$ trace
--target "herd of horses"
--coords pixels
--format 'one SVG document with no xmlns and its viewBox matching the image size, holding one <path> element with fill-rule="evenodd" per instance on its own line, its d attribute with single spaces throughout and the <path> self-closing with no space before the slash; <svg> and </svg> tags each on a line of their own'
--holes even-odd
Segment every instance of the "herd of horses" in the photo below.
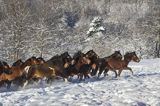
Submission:
<svg viewBox="0 0 160 106">
<path fill-rule="evenodd" d="M 72 77 L 76 75 L 77 76 L 77 80 L 81 81 L 87 79 L 85 78 L 90 78 L 90 76 L 94 76 L 98 74 L 98 78 L 101 78 L 100 77 L 103 72 L 105 77 L 106 76 L 109 70 L 114 72 L 115 73 L 115 77 L 120 76 L 121 72 L 124 70 L 129 70 L 133 73 L 132 69 L 128 66 L 128 65 L 130 61 L 139 62 L 140 60 L 136 54 L 135 52 L 127 52 L 123 57 L 120 51 L 116 51 L 111 55 L 107 57 L 101 58 L 92 50 L 90 50 L 86 53 L 83 53 L 80 51 L 77 52 L 71 57 L 68 52 L 64 52 L 63 54 L 54 56 L 50 59 L 46 61 L 41 57 L 36 58 L 34 56 L 30 58 L 23 62 L 21 59 L 18 60 L 10 66 L 4 61 L 0 61 L 0 87 L 5 86 L 10 89 L 12 83 L 24 87 L 29 83 L 43 79 L 45 79 L 47 83 L 49 83 L 53 80 L 61 78 L 63 78 L 64 81 L 68 81 L 68 79 L 72 79 Z"/>
</svg>

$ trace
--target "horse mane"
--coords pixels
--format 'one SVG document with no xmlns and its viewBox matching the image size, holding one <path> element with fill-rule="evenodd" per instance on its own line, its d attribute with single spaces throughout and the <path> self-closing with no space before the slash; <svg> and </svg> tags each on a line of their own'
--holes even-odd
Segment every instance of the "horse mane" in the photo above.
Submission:
<svg viewBox="0 0 160 106">
<path fill-rule="evenodd" d="M 134 52 L 126 52 L 124 56 L 126 58 L 130 58 L 133 53 L 136 53 Z"/>
<path fill-rule="evenodd" d="M 55 60 L 59 58 L 60 56 L 57 54 L 50 59 L 48 60 Z"/>
<path fill-rule="evenodd" d="M 95 53 L 92 48 L 91 50 L 90 50 L 85 54 L 88 54 L 90 52 L 94 52 Z"/>
<path fill-rule="evenodd" d="M 78 57 L 82 54 L 84 54 L 80 51 L 77 51 L 73 56 L 73 58 L 77 58 Z"/>
<path fill-rule="evenodd" d="M 16 66 L 17 63 L 22 63 L 24 62 L 20 59 L 17 60 L 17 61 L 12 64 L 12 66 Z"/>
</svg>

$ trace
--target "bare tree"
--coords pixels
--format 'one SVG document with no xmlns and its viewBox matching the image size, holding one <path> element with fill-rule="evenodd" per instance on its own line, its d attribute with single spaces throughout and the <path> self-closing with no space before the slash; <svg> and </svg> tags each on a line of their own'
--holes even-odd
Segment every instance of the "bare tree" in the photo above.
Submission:
<svg viewBox="0 0 160 106">
<path fill-rule="evenodd" d="M 29 8 L 27 6 L 27 1 L 25 0 L 3 0 L 5 10 L 4 8 L 4 10 L 6 14 L 5 20 L 3 20 L 4 23 L 6 27 L 5 32 L 6 30 L 6 34 L 7 32 L 6 39 L 9 41 L 5 41 L 8 43 L 8 47 L 10 47 L 10 52 L 9 56 L 12 60 L 16 60 L 21 57 L 23 57 L 22 55 L 24 52 L 25 42 L 26 40 L 24 35 L 27 28 L 29 17 L 30 16 L 29 12 Z"/>
</svg>

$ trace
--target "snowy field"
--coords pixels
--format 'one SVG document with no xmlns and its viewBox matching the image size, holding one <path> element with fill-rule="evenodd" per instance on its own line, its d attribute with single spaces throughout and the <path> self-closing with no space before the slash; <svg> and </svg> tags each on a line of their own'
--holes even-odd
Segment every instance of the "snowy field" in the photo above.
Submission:
<svg viewBox="0 0 160 106">
<path fill-rule="evenodd" d="M 152 59 L 148 60 L 143 60 L 139 63 L 131 63 L 128 65 L 132 68 L 134 72 L 134 76 L 132 76 L 130 72 L 126 70 L 127 71 L 123 71 L 121 77 L 117 78 L 113 78 L 114 74 L 111 72 L 108 74 L 110 75 L 103 79 L 103 75 L 98 81 L 96 78 L 92 78 L 80 83 L 75 80 L 77 79 L 74 79 L 72 83 L 70 82 L 65 83 L 61 80 L 57 81 L 55 81 L 50 85 L 46 85 L 43 81 L 37 84 L 30 85 L 23 89 L 21 88 L 13 88 L 9 90 L 7 90 L 4 88 L 0 88 L 0 106 L 56 106 L 100 106 L 98 105 L 105 106 L 160 106 L 160 59 Z"/>
</svg>

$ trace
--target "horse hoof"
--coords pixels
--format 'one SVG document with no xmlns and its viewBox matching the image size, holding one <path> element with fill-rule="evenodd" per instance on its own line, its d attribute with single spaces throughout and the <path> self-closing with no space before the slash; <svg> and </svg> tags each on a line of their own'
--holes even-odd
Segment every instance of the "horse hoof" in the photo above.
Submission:
<svg viewBox="0 0 160 106">
<path fill-rule="evenodd" d="M 65 80 L 63 81 L 68 82 L 68 79 L 66 78 L 63 79 Z"/>
<path fill-rule="evenodd" d="M 28 83 L 28 81 L 26 81 L 23 86 L 22 88 L 26 88 L 25 87 Z"/>
</svg>

